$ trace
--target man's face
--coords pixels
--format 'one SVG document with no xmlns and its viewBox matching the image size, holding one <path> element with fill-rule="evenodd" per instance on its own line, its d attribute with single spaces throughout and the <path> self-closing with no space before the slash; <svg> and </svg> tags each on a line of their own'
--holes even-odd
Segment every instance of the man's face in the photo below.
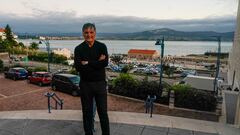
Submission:
<svg viewBox="0 0 240 135">
<path fill-rule="evenodd" d="M 88 28 L 83 31 L 83 36 L 85 40 L 86 41 L 90 43 L 93 43 L 95 40 L 96 34 L 96 30 L 95 32 L 94 28 Z"/>
</svg>

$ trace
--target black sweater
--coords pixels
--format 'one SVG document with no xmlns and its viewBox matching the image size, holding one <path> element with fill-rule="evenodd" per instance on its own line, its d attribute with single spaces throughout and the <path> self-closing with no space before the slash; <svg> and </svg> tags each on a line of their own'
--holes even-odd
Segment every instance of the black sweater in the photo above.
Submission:
<svg viewBox="0 0 240 135">
<path fill-rule="evenodd" d="M 74 65 L 77 71 L 78 71 L 81 78 L 81 81 L 95 82 L 98 81 L 105 81 L 106 74 L 105 72 L 105 68 L 108 64 L 108 54 L 106 45 L 98 41 L 95 41 L 92 47 L 90 48 L 86 42 L 83 42 L 75 48 L 74 55 Z M 100 61 L 98 60 L 102 54 L 106 56 L 105 60 Z M 88 61 L 88 64 L 84 65 L 81 64 L 81 61 Z"/>
</svg>

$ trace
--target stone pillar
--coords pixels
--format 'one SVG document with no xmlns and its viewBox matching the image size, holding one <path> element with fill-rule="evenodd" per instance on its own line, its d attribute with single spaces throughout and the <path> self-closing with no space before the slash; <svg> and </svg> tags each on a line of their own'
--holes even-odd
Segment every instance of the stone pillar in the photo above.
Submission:
<svg viewBox="0 0 240 135">
<path fill-rule="evenodd" d="M 175 95 L 174 90 L 171 90 L 170 93 L 169 103 L 169 107 L 170 109 L 174 109 Z"/>
</svg>

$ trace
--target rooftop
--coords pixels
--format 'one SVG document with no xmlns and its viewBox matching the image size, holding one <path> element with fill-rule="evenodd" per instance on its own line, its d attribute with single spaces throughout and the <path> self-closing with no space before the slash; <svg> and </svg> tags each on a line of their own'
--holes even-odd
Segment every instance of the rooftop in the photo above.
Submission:
<svg viewBox="0 0 240 135">
<path fill-rule="evenodd" d="M 59 73 L 55 75 L 57 75 L 67 77 L 76 77 L 77 75 L 70 74 L 64 73 Z"/>
<path fill-rule="evenodd" d="M 131 49 L 127 52 L 129 53 L 136 54 L 152 54 L 156 53 L 156 50 L 149 50 L 135 49 Z"/>
<path fill-rule="evenodd" d="M 0 28 L 0 32 L 5 32 L 5 29 L 4 28 Z"/>
</svg>

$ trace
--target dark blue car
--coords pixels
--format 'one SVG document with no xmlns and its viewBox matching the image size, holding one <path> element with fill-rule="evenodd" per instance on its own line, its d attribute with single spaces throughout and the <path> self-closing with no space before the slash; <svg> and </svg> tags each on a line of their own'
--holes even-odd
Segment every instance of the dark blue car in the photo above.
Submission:
<svg viewBox="0 0 240 135">
<path fill-rule="evenodd" d="M 4 72 L 4 74 L 5 78 L 9 78 L 15 80 L 22 79 L 26 79 L 28 77 L 28 73 L 27 70 L 21 67 L 17 67 L 13 68 L 10 68 L 8 71 Z"/>
</svg>

